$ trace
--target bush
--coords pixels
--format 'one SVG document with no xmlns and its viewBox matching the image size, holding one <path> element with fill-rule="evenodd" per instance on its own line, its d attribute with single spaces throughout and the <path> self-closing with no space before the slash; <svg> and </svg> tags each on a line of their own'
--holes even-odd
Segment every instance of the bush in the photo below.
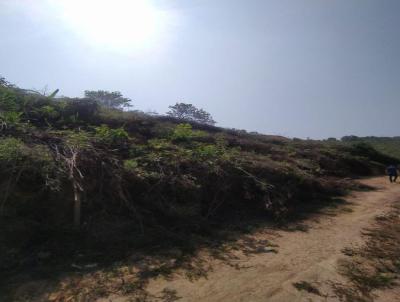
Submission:
<svg viewBox="0 0 400 302">
<path fill-rule="evenodd" d="M 1 139 L 0 140 L 0 164 L 3 163 L 8 163 L 18 161 L 26 151 L 25 148 L 24 144 L 19 139 L 13 138 L 3 138 Z"/>
<path fill-rule="evenodd" d="M 103 143 L 110 144 L 121 144 L 127 141 L 129 137 L 128 133 L 122 128 L 112 129 L 111 129 L 106 125 L 102 125 L 98 127 L 95 127 L 95 138 L 99 141 Z"/>
<path fill-rule="evenodd" d="M 129 172 L 131 172 L 135 170 L 138 166 L 138 164 L 136 160 L 132 159 L 127 159 L 129 160 L 125 160 L 123 166 L 124 164 L 124 169 Z"/>
<path fill-rule="evenodd" d="M 48 149 L 46 145 L 35 144 L 34 146 L 29 146 L 27 145 L 19 139 L 10 137 L 11 138 L 0 138 L 0 165 L 2 166 L 10 164 L 16 168 L 20 165 L 22 165 L 27 169 L 32 168 L 38 171 L 45 171 L 44 173 L 46 174 L 54 172 L 54 160 L 49 149 Z M 36 164 L 41 163 L 38 165 Z"/>
<path fill-rule="evenodd" d="M 16 111 L 20 109 L 18 103 L 17 96 L 11 89 L 3 87 L 0 87 L 0 111 Z"/>
<path fill-rule="evenodd" d="M 0 112 L 0 119 L 1 127 L 8 128 L 13 128 L 18 126 L 21 122 L 21 118 L 22 114 L 21 112 L 9 111 L 7 112 Z"/>
<path fill-rule="evenodd" d="M 40 108 L 40 113 L 44 118 L 48 119 L 52 119 L 52 120 L 56 119 L 60 116 L 60 112 L 57 111 L 54 107 L 49 105 L 46 105 Z"/>
<path fill-rule="evenodd" d="M 386 155 L 383 154 L 379 152 L 371 145 L 367 143 L 363 142 L 358 142 L 360 143 L 355 143 L 352 147 L 351 153 L 356 156 L 363 156 L 373 161 L 380 162 L 387 164 L 398 164 L 399 159 Z"/>
<path fill-rule="evenodd" d="M 61 133 L 65 135 L 65 144 L 75 149 L 83 150 L 90 149 L 91 145 L 90 140 L 90 136 L 88 132 L 82 131 L 77 132 L 71 131 L 66 131 Z"/>
<path fill-rule="evenodd" d="M 196 153 L 200 158 L 205 159 L 213 159 L 218 157 L 221 153 L 218 147 L 214 145 L 201 145 L 197 148 L 196 149 Z"/>
<path fill-rule="evenodd" d="M 194 138 L 198 137 L 202 137 L 206 135 L 203 131 L 199 131 L 193 130 L 191 125 L 187 123 L 183 123 L 185 124 L 178 124 L 175 128 L 172 134 L 171 139 L 173 141 L 177 141 L 175 142 L 182 141 L 189 141 Z"/>
<path fill-rule="evenodd" d="M 22 211 L 34 216 L 36 212 L 28 213 L 36 205 L 32 204 L 32 199 L 44 193 L 46 188 L 50 190 L 60 190 L 61 178 L 58 173 L 60 171 L 47 146 L 38 144 L 33 146 L 28 146 L 19 139 L 13 138 L 1 138 L 0 143 L 0 216 L 12 208 L 14 212 L 18 208 Z"/>
<path fill-rule="evenodd" d="M 62 117 L 66 122 L 72 118 L 77 122 L 79 120 L 83 122 L 97 122 L 95 120 L 99 110 L 99 105 L 95 101 L 88 99 L 66 99 L 63 101 L 56 101 L 60 109 Z"/>
</svg>

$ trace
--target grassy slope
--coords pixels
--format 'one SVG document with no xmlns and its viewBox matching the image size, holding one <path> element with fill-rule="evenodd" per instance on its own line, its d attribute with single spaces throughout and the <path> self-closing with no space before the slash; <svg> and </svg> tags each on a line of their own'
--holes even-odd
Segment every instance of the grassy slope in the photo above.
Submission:
<svg viewBox="0 0 400 302">
<path fill-rule="evenodd" d="M 396 158 L 398 164 L 400 161 L 400 137 L 356 137 L 349 140 L 350 143 L 358 143 L 363 142 L 368 144 L 372 146 L 377 150 L 382 153 L 392 157 Z"/>
<path fill-rule="evenodd" d="M 178 247 L 186 253 L 191 253 L 200 245 L 208 243 L 210 237 L 225 240 L 225 230 L 249 225 L 253 221 L 283 221 L 297 216 L 302 210 L 321 207 L 330 198 L 344 193 L 354 184 L 341 180 L 346 177 L 374 175 L 383 171 L 385 165 L 394 160 L 369 147 L 316 141 L 291 140 L 281 137 L 261 135 L 197 124 L 189 125 L 168 117 L 150 117 L 139 113 L 105 109 L 86 99 L 52 99 L 11 87 L 1 86 L 0 91 L 0 114 L 3 126 L 0 135 L 0 198 L 1 202 L 0 271 L 6 275 L 42 264 L 43 251 L 50 252 L 50 263 L 79 261 L 82 254 L 88 255 L 91 261 L 111 261 L 124 258 L 133 249 L 151 248 L 152 252 Z M 72 229 L 73 180 L 77 183 L 82 201 L 82 223 L 79 230 Z"/>
</svg>

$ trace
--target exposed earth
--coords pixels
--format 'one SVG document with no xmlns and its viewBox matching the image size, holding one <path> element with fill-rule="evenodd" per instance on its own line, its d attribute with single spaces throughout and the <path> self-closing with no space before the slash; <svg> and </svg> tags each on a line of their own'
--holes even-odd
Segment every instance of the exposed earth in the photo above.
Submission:
<svg viewBox="0 0 400 302">
<path fill-rule="evenodd" d="M 259 248 L 259 253 L 245 253 L 241 250 L 235 252 L 229 263 L 207 256 L 206 252 L 203 257 L 211 270 L 203 277 L 196 279 L 188 278 L 185 272 L 177 272 L 170 278 L 159 277 L 151 281 L 146 289 L 151 294 L 156 296 L 165 291 L 172 293 L 171 301 L 177 300 L 186 302 L 213 301 L 279 302 L 298 301 L 340 301 L 331 288 L 335 282 L 346 282 L 338 272 L 337 263 L 344 257 L 343 250 L 363 243 L 362 231 L 373 223 L 375 217 L 389 211 L 394 203 L 399 199 L 400 191 L 400 184 L 390 184 L 385 177 L 362 180 L 362 183 L 374 187 L 374 191 L 360 192 L 355 192 L 348 196 L 343 204 L 327 209 L 298 226 L 288 231 L 262 231 L 252 236 L 259 242 L 265 242 L 265 248 Z M 395 301 L 399 294 L 398 290 L 382 291 L 378 300 L 390 302 Z M 129 297 L 112 296 L 97 300 L 117 302 L 129 301 Z M 310 290 L 299 290 L 294 284 L 312 285 Z"/>
</svg>

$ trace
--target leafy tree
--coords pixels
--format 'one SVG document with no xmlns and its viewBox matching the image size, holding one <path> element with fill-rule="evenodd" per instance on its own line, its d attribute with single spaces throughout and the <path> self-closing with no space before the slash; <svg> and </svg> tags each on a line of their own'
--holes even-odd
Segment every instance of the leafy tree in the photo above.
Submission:
<svg viewBox="0 0 400 302">
<path fill-rule="evenodd" d="M 358 136 L 352 135 L 348 135 L 350 136 L 345 136 L 341 138 L 341 141 L 345 142 L 349 142 L 358 141 L 360 138 Z"/>
<path fill-rule="evenodd" d="M 14 85 L 7 81 L 4 77 L 0 76 L 0 86 L 9 88 L 13 88 L 14 86 Z"/>
<path fill-rule="evenodd" d="M 185 103 L 176 103 L 175 105 L 171 106 L 169 106 L 170 110 L 167 114 L 169 116 L 188 121 L 192 121 L 197 122 L 202 124 L 215 125 L 216 123 L 213 119 L 210 113 L 209 113 L 202 109 L 196 108 L 194 105 Z"/>
<path fill-rule="evenodd" d="M 100 104 L 108 108 L 116 109 L 120 109 L 123 107 L 130 107 L 133 106 L 129 103 L 132 101 L 128 98 L 123 97 L 122 93 L 117 91 L 111 92 L 103 90 L 93 91 L 86 90 L 84 93 L 85 97 L 94 100 Z"/>
<path fill-rule="evenodd" d="M 329 142 L 337 142 L 338 141 L 337 138 L 333 137 L 330 137 L 326 140 Z"/>
</svg>

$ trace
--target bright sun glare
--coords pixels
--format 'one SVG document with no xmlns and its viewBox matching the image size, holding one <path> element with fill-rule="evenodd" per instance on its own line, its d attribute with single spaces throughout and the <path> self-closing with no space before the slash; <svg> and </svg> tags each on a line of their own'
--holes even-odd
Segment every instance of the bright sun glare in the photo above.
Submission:
<svg viewBox="0 0 400 302">
<path fill-rule="evenodd" d="M 56 3 L 61 11 L 62 17 L 67 24 L 75 33 L 80 35 L 85 41 L 97 47 L 104 47 L 109 49 L 125 51 L 130 51 L 147 49 L 156 47 L 161 37 L 162 32 L 166 25 L 167 17 L 166 13 L 158 9 L 152 4 L 151 0 L 57 0 Z"/>
</svg>

